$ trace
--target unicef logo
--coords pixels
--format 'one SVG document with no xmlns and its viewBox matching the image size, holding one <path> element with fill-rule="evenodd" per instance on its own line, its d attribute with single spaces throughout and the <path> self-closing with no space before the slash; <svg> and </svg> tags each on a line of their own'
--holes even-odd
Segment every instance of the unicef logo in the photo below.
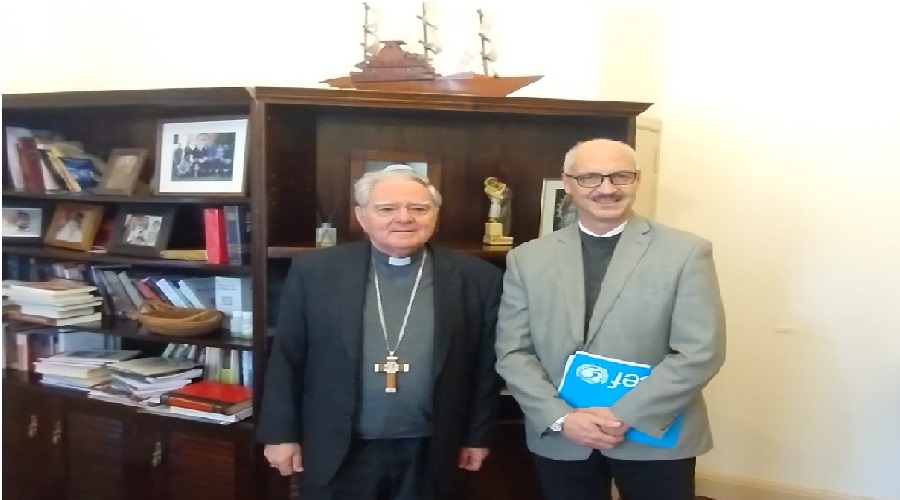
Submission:
<svg viewBox="0 0 900 500">
<path fill-rule="evenodd" d="M 576 374 L 580 379 L 589 384 L 604 384 L 608 381 L 609 375 L 606 369 L 598 365 L 586 364 L 581 364 L 576 370 Z"/>
</svg>

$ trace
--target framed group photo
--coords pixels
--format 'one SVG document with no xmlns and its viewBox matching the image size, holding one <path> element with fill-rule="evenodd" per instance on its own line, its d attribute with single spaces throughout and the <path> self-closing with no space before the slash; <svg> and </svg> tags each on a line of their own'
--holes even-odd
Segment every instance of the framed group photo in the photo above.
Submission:
<svg viewBox="0 0 900 500">
<path fill-rule="evenodd" d="M 406 165 L 418 174 L 428 179 L 439 193 L 441 189 L 441 174 L 442 168 L 440 159 L 435 156 L 422 153 L 399 151 L 360 150 L 351 150 L 350 175 L 351 183 L 350 188 L 351 192 L 349 216 L 349 227 L 352 234 L 359 234 L 363 231 L 355 216 L 355 201 L 352 194 L 353 184 L 366 173 L 380 171 L 391 165 Z"/>
<path fill-rule="evenodd" d="M 52 218 L 44 238 L 45 245 L 83 251 L 90 250 L 102 221 L 105 208 L 101 205 L 78 203 L 57 203 L 54 209 Z"/>
<path fill-rule="evenodd" d="M 244 194 L 247 160 L 248 117 L 209 117 L 202 118 L 160 121 L 154 193 L 162 195 L 189 194 Z"/>
<path fill-rule="evenodd" d="M 124 205 L 119 208 L 113 227 L 108 249 L 109 253 L 154 257 L 158 257 L 161 251 L 167 249 L 176 213 L 176 207 L 168 205 L 144 204 L 146 205 Z"/>
<path fill-rule="evenodd" d="M 570 196 L 566 194 L 562 180 L 558 178 L 549 178 L 543 180 L 541 207 L 541 218 L 540 223 L 539 236 L 543 236 L 566 226 L 577 221 L 577 213 L 575 205 L 573 204 Z"/>
</svg>

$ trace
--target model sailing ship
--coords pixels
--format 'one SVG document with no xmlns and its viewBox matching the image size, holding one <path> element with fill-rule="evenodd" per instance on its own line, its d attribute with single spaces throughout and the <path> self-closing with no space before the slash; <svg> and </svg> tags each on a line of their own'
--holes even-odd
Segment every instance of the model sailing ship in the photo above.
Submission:
<svg viewBox="0 0 900 500">
<path fill-rule="evenodd" d="M 363 61 L 355 66 L 360 70 L 351 72 L 349 76 L 322 81 L 335 88 L 353 88 L 361 90 L 375 90 L 426 93 L 458 94 L 503 97 L 541 79 L 544 75 L 526 76 L 498 76 L 490 65 L 497 59 L 492 41 L 486 33 L 483 10 L 479 9 L 477 13 L 479 17 L 482 67 L 483 73 L 465 72 L 448 75 L 439 75 L 432 64 L 429 54 L 436 54 L 441 50 L 435 42 L 436 26 L 429 20 L 426 6 L 422 3 L 422 13 L 416 17 L 422 22 L 423 36 L 421 42 L 423 54 L 412 53 L 403 49 L 404 42 L 399 40 L 379 41 L 370 22 L 370 5 L 363 3 L 365 10 L 363 52 Z"/>
</svg>

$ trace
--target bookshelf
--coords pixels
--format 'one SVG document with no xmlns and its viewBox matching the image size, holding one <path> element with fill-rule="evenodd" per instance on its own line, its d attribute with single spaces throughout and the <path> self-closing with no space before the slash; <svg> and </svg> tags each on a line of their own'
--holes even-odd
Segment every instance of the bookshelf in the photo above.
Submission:
<svg viewBox="0 0 900 500">
<path fill-rule="evenodd" d="M 202 238 L 202 209 L 234 204 L 250 209 L 250 264 L 228 265 L 52 248 L 36 243 L 3 245 L 4 260 L 12 254 L 45 261 L 117 264 L 200 275 L 249 276 L 252 282 L 253 338 L 234 338 L 223 330 L 207 336 L 178 340 L 146 333 L 133 321 L 106 317 L 101 324 L 76 326 L 148 345 L 164 345 L 172 341 L 253 352 L 254 394 L 260 395 L 279 288 L 291 257 L 314 250 L 317 210 L 332 215 L 340 243 L 350 240 L 351 155 L 355 150 L 410 152 L 441 158 L 443 206 L 434 242 L 476 255 L 502 267 L 508 247 L 484 247 L 481 242 L 489 201 L 482 191 L 484 178 L 495 175 L 514 189 L 511 235 L 516 245 L 537 236 L 541 212 L 541 194 L 544 178 L 558 178 L 563 153 L 577 141 L 603 136 L 635 143 L 635 118 L 650 105 L 643 103 L 578 101 L 320 89 L 252 87 L 98 91 L 3 95 L 3 125 L 59 131 L 102 158 L 114 148 L 147 148 L 150 154 L 141 181 L 153 186 L 161 121 L 216 116 L 247 116 L 247 184 L 243 194 L 138 195 L 132 196 L 13 190 L 4 174 L 3 204 L 25 201 L 93 203 L 114 210 L 134 204 L 177 207 L 180 225 L 175 232 L 189 244 Z M 144 498 L 283 499 L 290 495 L 289 483 L 269 469 L 253 439 L 254 419 L 223 426 L 146 414 L 121 405 L 94 400 L 72 391 L 42 387 L 33 374 L 4 369 L 3 378 L 4 404 L 4 457 L 3 475 L 22 479 L 2 485 L 13 497 L 116 499 L 137 492 Z M 494 450 L 484 471 L 468 478 L 469 498 L 533 499 L 539 490 L 523 477 L 533 477 L 517 406 L 507 396 Z M 102 473 L 103 485 L 78 478 Z"/>
</svg>

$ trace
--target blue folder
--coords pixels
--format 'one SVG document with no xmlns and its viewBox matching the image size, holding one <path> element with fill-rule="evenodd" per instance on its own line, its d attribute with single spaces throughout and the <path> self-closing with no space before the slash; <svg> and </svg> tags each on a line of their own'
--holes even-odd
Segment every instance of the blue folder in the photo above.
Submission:
<svg viewBox="0 0 900 500">
<path fill-rule="evenodd" d="M 597 407 L 610 407 L 623 395 L 637 385 L 651 373 L 652 366 L 624 361 L 582 351 L 578 351 L 568 358 L 563 378 L 558 390 L 560 397 L 574 408 Z M 655 438 L 632 427 L 624 434 L 627 440 L 665 448 L 674 448 L 677 444 L 683 418 L 683 413 L 677 416 L 661 438 Z"/>
</svg>

